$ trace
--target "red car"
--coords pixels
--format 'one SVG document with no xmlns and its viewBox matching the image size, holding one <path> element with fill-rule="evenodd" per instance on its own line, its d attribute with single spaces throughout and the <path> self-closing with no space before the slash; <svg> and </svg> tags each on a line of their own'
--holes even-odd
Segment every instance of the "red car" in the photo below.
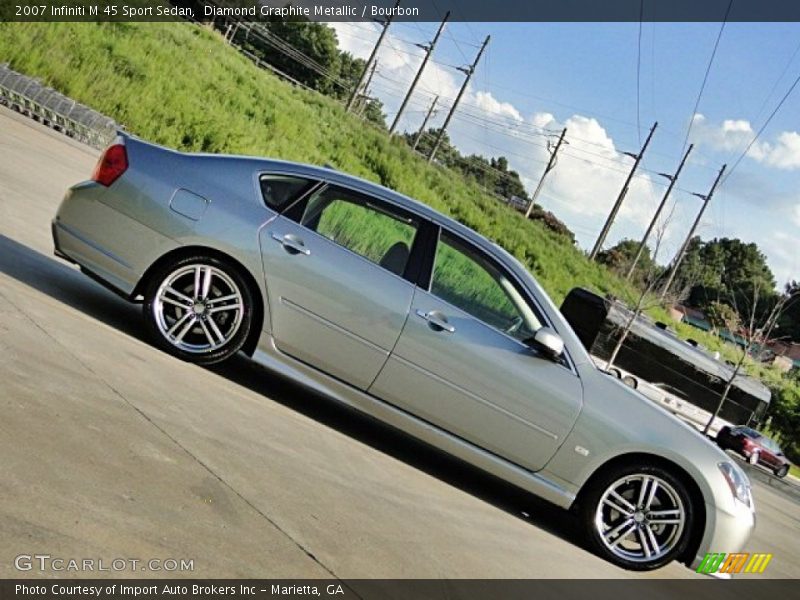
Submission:
<svg viewBox="0 0 800 600">
<path fill-rule="evenodd" d="M 751 428 L 744 426 L 738 426 L 732 427 L 726 426 L 721 428 L 716 438 L 718 446 L 724 450 L 733 450 L 747 459 L 750 464 L 760 464 L 772 470 L 776 476 L 782 478 L 786 476 L 791 466 L 776 442 Z"/>
</svg>

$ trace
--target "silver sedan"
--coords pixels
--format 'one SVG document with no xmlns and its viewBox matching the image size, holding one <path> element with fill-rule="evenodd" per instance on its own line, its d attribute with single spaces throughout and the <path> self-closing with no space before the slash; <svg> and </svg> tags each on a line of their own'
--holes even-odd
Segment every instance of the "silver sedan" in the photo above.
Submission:
<svg viewBox="0 0 800 600">
<path fill-rule="evenodd" d="M 400 429 L 580 516 L 592 550 L 626 569 L 651 570 L 677 559 L 694 569 L 708 552 L 738 552 L 754 528 L 754 507 L 748 479 L 730 459 L 707 440 L 597 368 L 555 306 L 526 269 L 498 245 L 420 203 L 385 188 L 330 169 L 257 158 L 182 154 L 121 134 L 102 156 L 91 179 L 69 188 L 52 224 L 56 254 L 78 265 L 88 275 L 130 300 L 142 302 L 144 319 L 155 345 L 181 359 L 205 365 L 222 361 L 241 351 L 269 368 Z"/>
</svg>

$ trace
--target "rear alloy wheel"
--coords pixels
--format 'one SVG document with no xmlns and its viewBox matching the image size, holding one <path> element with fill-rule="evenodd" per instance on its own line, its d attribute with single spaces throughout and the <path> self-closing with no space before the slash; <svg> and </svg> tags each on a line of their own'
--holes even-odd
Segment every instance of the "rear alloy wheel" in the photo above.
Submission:
<svg viewBox="0 0 800 600">
<path fill-rule="evenodd" d="M 200 364 L 211 364 L 227 359 L 241 349 L 248 336 L 252 321 L 252 297 L 245 281 L 238 271 L 219 259 L 199 256 L 184 258 L 166 266 L 152 277 L 145 292 L 144 317 L 151 335 L 161 348 L 183 360 Z"/>
<path fill-rule="evenodd" d="M 666 565 L 686 550 L 694 519 L 690 496 L 684 484 L 664 468 L 647 465 L 625 465 L 617 468 L 596 480 L 581 501 L 581 514 L 592 547 L 600 556 L 625 569 L 641 571 L 655 569 Z"/>
<path fill-rule="evenodd" d="M 781 478 L 785 478 L 789 471 L 789 467 L 788 465 L 784 465 L 775 470 L 775 473 L 776 477 Z"/>
<path fill-rule="evenodd" d="M 754 451 L 748 458 L 748 463 L 752 465 L 754 465 L 758 464 L 760 455 L 758 451 Z"/>
</svg>

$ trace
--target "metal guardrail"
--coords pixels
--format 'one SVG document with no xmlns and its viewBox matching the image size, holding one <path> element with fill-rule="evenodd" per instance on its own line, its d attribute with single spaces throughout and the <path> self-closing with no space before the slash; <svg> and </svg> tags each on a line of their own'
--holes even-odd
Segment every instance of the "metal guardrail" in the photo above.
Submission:
<svg viewBox="0 0 800 600">
<path fill-rule="evenodd" d="M 100 149 L 108 145 L 116 134 L 118 127 L 114 120 L 74 101 L 53 89 L 45 86 L 35 79 L 16 72 L 9 68 L 7 64 L 0 64 L 0 104 L 34 119 L 81 142 Z"/>
</svg>

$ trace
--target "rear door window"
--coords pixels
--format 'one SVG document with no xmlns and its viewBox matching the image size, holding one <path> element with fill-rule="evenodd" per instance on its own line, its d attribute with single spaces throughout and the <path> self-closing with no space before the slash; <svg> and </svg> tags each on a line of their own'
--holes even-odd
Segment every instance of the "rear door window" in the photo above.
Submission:
<svg viewBox="0 0 800 600">
<path fill-rule="evenodd" d="M 335 186 L 329 186 L 323 190 L 315 193 L 306 201 L 302 215 L 288 215 L 289 217 L 298 216 L 300 224 L 317 233 L 399 276 L 404 276 L 415 237 L 420 225 L 418 219 L 402 210 L 370 196 Z"/>
</svg>

